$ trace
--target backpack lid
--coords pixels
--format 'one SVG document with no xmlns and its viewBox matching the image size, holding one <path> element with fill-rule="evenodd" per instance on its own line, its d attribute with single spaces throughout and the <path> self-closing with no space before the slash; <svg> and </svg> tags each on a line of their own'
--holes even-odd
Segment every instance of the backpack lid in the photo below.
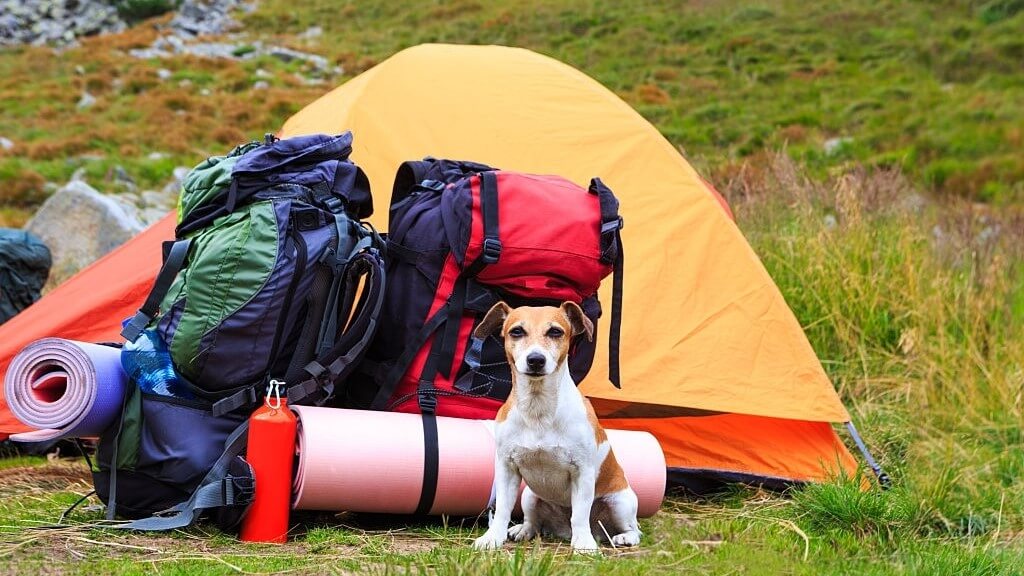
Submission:
<svg viewBox="0 0 1024 576">
<path fill-rule="evenodd" d="M 352 148 L 352 135 L 350 131 L 334 136 L 320 134 L 306 135 L 272 141 L 247 152 L 234 165 L 231 173 L 238 186 L 238 194 L 242 197 L 273 184 L 297 184 L 316 189 L 323 187 L 332 194 L 344 200 L 348 213 L 359 218 L 366 218 L 372 214 L 373 208 L 368 178 L 359 167 L 349 161 Z"/>
</svg>

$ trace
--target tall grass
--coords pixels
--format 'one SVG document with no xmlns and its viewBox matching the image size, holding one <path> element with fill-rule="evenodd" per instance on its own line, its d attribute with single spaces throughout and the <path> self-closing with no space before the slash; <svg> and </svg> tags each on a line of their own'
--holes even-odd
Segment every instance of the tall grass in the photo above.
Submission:
<svg viewBox="0 0 1024 576">
<path fill-rule="evenodd" d="M 856 479 L 809 487 L 795 495 L 800 517 L 813 532 L 877 541 L 882 550 L 898 549 L 903 542 L 919 538 L 949 540 L 970 550 L 1019 542 L 1024 525 L 1024 438 L 1021 431 L 1024 409 L 1024 220 L 1020 212 L 957 201 L 935 202 L 922 195 L 898 172 L 857 169 L 822 183 L 807 179 L 786 155 L 778 154 L 767 171 L 750 170 L 724 187 L 733 204 L 739 223 L 781 289 L 850 410 L 896 484 L 889 493 L 862 492 Z"/>
</svg>

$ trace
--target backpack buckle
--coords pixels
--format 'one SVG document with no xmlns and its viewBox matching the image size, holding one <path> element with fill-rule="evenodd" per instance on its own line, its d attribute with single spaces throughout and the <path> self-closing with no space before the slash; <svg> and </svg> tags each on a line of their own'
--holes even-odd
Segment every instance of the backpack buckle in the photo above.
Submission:
<svg viewBox="0 0 1024 576">
<path fill-rule="evenodd" d="M 502 244 L 498 238 L 485 238 L 483 244 L 481 257 L 483 262 L 487 264 L 494 264 L 498 261 L 502 251 Z"/>
<path fill-rule="evenodd" d="M 601 234 L 603 235 L 614 231 L 624 229 L 624 219 L 620 216 L 614 220 L 608 221 L 603 223 L 601 229 Z"/>
<path fill-rule="evenodd" d="M 331 195 L 320 199 L 325 209 L 335 214 L 344 212 L 345 206 L 344 202 L 336 196 Z"/>
<path fill-rule="evenodd" d="M 443 191 L 446 186 L 444 182 L 437 180 L 430 179 L 426 179 L 419 183 L 418 187 L 437 192 Z"/>
<path fill-rule="evenodd" d="M 229 503 L 233 505 L 244 505 L 252 502 L 255 494 L 255 478 L 244 476 L 228 476 L 222 486 L 222 495 L 224 503 Z"/>
<path fill-rule="evenodd" d="M 432 393 L 434 390 L 432 384 L 422 381 L 421 380 L 419 388 L 418 398 L 417 398 L 419 407 L 422 413 L 427 414 L 435 414 L 438 402 L 436 395 Z"/>
<path fill-rule="evenodd" d="M 140 310 L 134 316 L 123 328 L 120 335 L 125 338 L 127 342 L 135 342 L 144 330 L 152 318 L 147 314 Z"/>
</svg>

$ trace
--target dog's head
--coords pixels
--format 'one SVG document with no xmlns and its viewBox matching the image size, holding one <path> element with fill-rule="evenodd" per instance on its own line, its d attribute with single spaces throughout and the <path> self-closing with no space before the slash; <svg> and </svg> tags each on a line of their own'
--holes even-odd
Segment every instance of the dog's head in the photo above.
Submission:
<svg viewBox="0 0 1024 576">
<path fill-rule="evenodd" d="M 566 301 L 559 307 L 525 307 L 511 308 L 502 301 L 492 306 L 473 334 L 478 338 L 485 338 L 500 331 L 508 360 L 515 371 L 528 378 L 542 378 L 552 373 L 566 361 L 572 338 L 583 333 L 588 340 L 593 340 L 593 325 L 576 303 Z"/>
</svg>

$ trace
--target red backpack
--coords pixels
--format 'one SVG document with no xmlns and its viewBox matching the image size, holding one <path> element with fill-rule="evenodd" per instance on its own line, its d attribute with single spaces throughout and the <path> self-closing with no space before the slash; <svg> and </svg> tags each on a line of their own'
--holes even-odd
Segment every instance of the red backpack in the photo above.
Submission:
<svg viewBox="0 0 1024 576">
<path fill-rule="evenodd" d="M 558 305 L 565 300 L 576 301 L 595 324 L 602 311 L 596 295 L 601 280 L 616 269 L 610 342 L 609 378 L 618 387 L 618 341 L 622 251 L 619 234 L 622 224 L 615 195 L 596 177 L 587 190 L 558 176 L 541 176 L 493 169 L 478 163 L 428 159 L 421 162 L 407 162 L 398 169 L 391 202 L 388 241 L 387 286 L 377 334 L 361 366 L 345 386 L 343 402 L 347 406 L 468 418 L 492 418 L 511 390 L 511 374 L 500 338 L 473 339 L 473 330 L 493 304 L 502 299 L 511 305 Z M 570 350 L 570 372 L 578 384 L 588 372 L 594 357 L 595 343 L 578 336 Z"/>
</svg>

